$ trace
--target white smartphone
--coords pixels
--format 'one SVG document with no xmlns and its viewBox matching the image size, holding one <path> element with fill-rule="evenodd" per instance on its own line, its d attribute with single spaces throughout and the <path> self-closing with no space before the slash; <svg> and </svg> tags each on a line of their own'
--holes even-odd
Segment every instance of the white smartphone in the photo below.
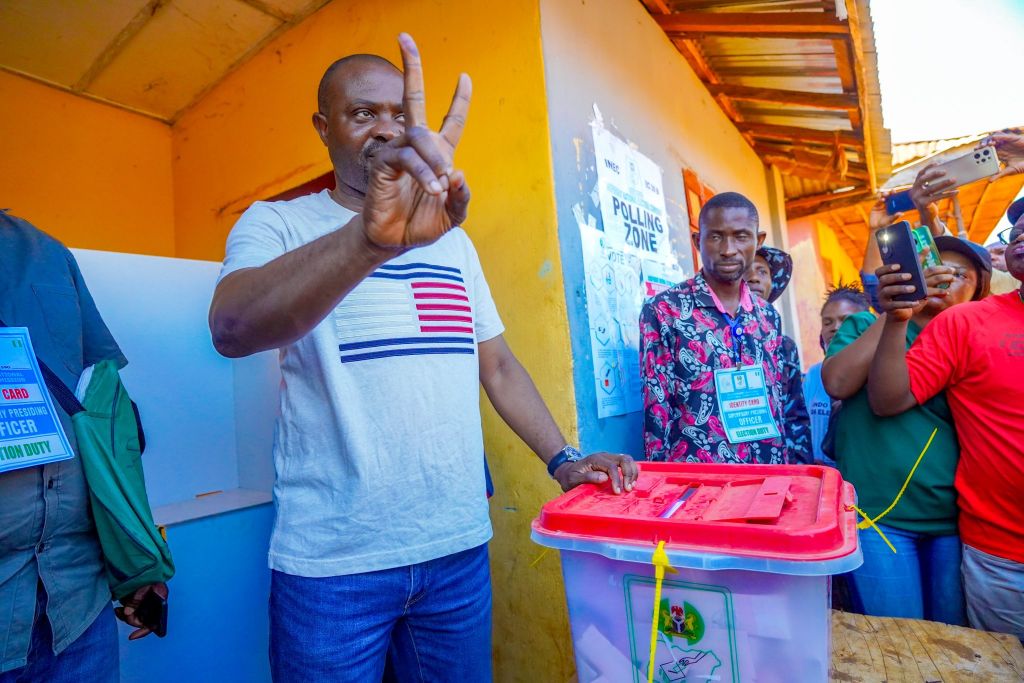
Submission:
<svg viewBox="0 0 1024 683">
<path fill-rule="evenodd" d="M 987 146 L 975 150 L 968 154 L 936 166 L 945 172 L 948 178 L 954 178 L 958 187 L 989 177 L 999 172 L 999 162 L 994 146 Z"/>
</svg>

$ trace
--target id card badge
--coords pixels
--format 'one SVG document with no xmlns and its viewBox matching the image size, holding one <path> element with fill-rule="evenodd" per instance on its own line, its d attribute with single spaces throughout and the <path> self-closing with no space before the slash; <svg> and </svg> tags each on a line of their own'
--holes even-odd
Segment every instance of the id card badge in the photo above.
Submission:
<svg viewBox="0 0 1024 683">
<path fill-rule="evenodd" d="M 0 473 L 70 459 L 74 455 L 41 373 L 32 345 L 28 329 L 23 327 L 0 327 Z"/>
<path fill-rule="evenodd" d="M 714 377 L 718 400 L 720 415 L 727 440 L 731 443 L 742 443 L 780 437 L 780 432 L 771 411 L 763 368 L 758 366 L 745 367 L 715 370 Z"/>
</svg>

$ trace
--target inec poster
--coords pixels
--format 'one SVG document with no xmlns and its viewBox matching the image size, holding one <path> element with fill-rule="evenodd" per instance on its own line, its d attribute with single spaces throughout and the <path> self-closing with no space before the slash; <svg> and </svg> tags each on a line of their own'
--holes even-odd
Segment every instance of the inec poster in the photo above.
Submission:
<svg viewBox="0 0 1024 683">
<path fill-rule="evenodd" d="M 598 121 L 592 124 L 603 230 L 579 221 L 586 282 L 586 290 L 599 419 L 642 410 L 639 362 L 639 316 L 643 301 L 684 279 L 682 271 L 672 251 L 663 192 L 662 171 L 654 162 L 615 136 Z"/>
</svg>

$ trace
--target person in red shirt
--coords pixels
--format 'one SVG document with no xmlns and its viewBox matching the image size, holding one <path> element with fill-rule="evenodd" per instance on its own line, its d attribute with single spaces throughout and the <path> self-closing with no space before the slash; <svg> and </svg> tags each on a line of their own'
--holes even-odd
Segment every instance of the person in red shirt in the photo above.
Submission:
<svg viewBox="0 0 1024 683">
<path fill-rule="evenodd" d="M 974 628 L 1015 634 L 1024 643 L 1024 284 L 1019 290 L 954 307 L 937 316 L 922 332 L 908 352 L 905 348 L 906 327 L 916 302 L 893 301 L 894 295 L 913 291 L 908 274 L 892 272 L 880 278 L 880 302 L 887 316 L 870 372 L 868 387 L 871 407 L 879 416 L 895 415 L 921 404 L 945 390 L 958 434 L 961 454 L 956 476 L 963 555 L 961 566 L 969 621 Z M 1007 269 L 1016 280 L 1024 282 L 1024 215 L 1011 229 L 1005 254 Z"/>
</svg>

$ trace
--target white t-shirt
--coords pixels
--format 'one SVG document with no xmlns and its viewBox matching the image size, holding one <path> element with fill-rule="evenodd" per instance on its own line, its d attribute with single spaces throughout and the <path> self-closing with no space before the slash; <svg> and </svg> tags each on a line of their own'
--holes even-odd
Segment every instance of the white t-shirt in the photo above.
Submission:
<svg viewBox="0 0 1024 683">
<path fill-rule="evenodd" d="M 466 233 L 457 227 L 433 244 L 413 249 L 377 268 L 304 338 L 280 350 L 282 389 L 274 443 L 276 518 L 269 551 L 269 567 L 295 576 L 324 577 L 371 571 L 423 562 L 481 545 L 492 537 L 485 488 L 483 443 L 479 406 L 479 372 L 477 345 L 504 332 L 473 246 Z M 260 266 L 345 225 L 356 215 L 336 203 L 326 191 L 288 201 L 255 203 L 239 219 L 228 238 L 221 278 L 239 269 Z"/>
</svg>

